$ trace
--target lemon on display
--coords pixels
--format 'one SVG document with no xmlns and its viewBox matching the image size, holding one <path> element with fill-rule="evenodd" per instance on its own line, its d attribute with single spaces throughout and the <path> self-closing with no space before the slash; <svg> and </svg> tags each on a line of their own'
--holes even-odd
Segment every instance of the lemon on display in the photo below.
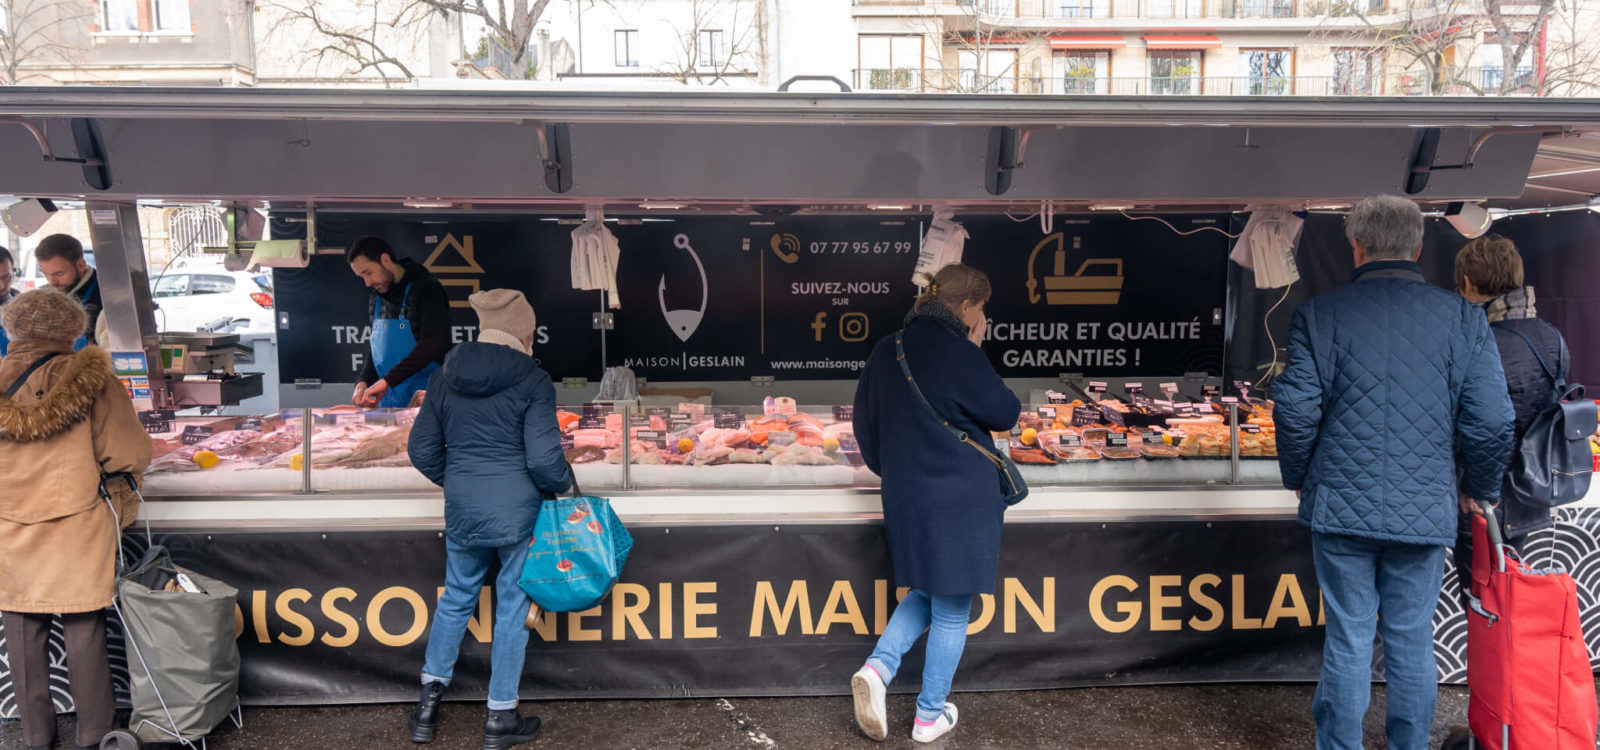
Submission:
<svg viewBox="0 0 1600 750">
<path fill-rule="evenodd" d="M 832 453 L 838 451 L 840 447 L 840 441 L 834 437 L 828 437 L 823 439 L 822 446 L 825 452 Z"/>
<path fill-rule="evenodd" d="M 215 467 L 220 461 L 219 456 L 213 451 L 207 450 L 203 450 L 196 453 L 192 460 L 203 469 L 207 469 Z"/>
<path fill-rule="evenodd" d="M 292 471 L 302 471 L 304 467 L 304 458 L 303 454 L 295 454 L 291 459 L 290 463 Z"/>
<path fill-rule="evenodd" d="M 1035 428 L 1030 427 L 1022 430 L 1019 437 L 1021 442 L 1026 445 L 1033 445 L 1037 440 L 1038 433 Z"/>
<path fill-rule="evenodd" d="M 679 453 L 689 453 L 693 451 L 695 446 L 694 442 L 689 438 L 683 438 L 678 441 L 677 446 Z"/>
</svg>

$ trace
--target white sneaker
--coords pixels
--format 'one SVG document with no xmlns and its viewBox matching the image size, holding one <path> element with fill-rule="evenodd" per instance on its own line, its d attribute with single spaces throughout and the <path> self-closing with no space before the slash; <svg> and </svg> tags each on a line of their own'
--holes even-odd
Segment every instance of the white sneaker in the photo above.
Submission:
<svg viewBox="0 0 1600 750">
<path fill-rule="evenodd" d="M 955 705 L 947 702 L 943 711 L 939 718 L 932 725 L 915 725 L 912 734 L 912 739 L 917 742 L 924 743 L 929 743 L 941 737 L 953 729 L 957 723 L 958 717 L 958 712 Z"/>
<path fill-rule="evenodd" d="M 883 741 L 887 736 L 887 726 L 885 702 L 886 687 L 876 670 L 869 666 L 864 666 L 851 678 L 855 718 L 862 732 L 872 740 Z"/>
</svg>

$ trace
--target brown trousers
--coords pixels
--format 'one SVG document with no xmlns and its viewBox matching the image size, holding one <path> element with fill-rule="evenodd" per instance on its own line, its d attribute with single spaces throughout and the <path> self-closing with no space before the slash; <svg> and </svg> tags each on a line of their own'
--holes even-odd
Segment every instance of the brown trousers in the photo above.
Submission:
<svg viewBox="0 0 1600 750">
<path fill-rule="evenodd" d="M 71 691 L 77 711 L 76 746 L 98 746 L 104 736 L 113 729 L 115 704 L 107 651 L 105 609 L 92 612 L 57 615 L 2 612 L 13 684 L 27 746 L 51 746 L 55 735 L 55 715 L 51 692 L 48 638 L 52 617 L 59 617 L 63 624 Z"/>
</svg>

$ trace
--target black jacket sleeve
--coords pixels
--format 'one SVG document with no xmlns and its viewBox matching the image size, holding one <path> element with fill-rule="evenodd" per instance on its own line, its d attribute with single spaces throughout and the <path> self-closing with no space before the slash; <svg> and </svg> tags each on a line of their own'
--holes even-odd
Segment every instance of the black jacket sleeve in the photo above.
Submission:
<svg viewBox="0 0 1600 750">
<path fill-rule="evenodd" d="M 452 346 L 448 296 L 443 287 L 437 280 L 429 278 L 414 287 L 410 308 L 410 318 L 417 342 L 413 350 L 385 375 L 384 379 L 392 387 L 410 378 L 431 362 L 442 363 Z"/>
</svg>

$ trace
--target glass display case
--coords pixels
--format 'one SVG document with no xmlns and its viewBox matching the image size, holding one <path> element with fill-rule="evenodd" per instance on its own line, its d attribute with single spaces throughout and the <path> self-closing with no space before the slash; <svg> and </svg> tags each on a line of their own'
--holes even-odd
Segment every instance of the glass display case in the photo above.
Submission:
<svg viewBox="0 0 1600 750">
<path fill-rule="evenodd" d="M 785 397 L 772 397 L 757 405 L 709 405 L 691 402 L 668 406 L 598 403 L 558 410 L 563 452 L 586 491 L 796 487 L 870 490 L 880 480 L 865 467 L 853 430 L 850 405 L 800 405 Z M 1089 398 L 1028 405 L 1011 431 L 994 434 L 997 448 L 1011 456 L 1033 488 L 1227 485 L 1278 486 L 1272 403 L 1255 399 L 1181 402 Z M 146 477 L 146 493 L 154 498 L 313 493 L 437 492 L 437 488 L 410 465 L 406 448 L 418 409 L 372 410 L 339 407 L 325 410 L 297 410 L 257 416 L 210 416 L 153 412 L 142 416 L 156 444 L 156 457 Z"/>
</svg>

